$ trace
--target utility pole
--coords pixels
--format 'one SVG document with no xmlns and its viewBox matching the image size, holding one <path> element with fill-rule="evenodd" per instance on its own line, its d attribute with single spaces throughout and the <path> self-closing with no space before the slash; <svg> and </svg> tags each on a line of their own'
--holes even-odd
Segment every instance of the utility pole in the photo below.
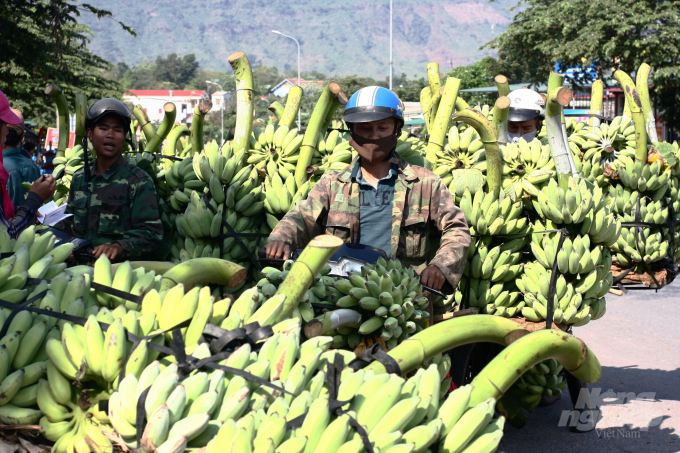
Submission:
<svg viewBox="0 0 680 453">
<path fill-rule="evenodd" d="M 389 65 L 389 89 L 392 90 L 393 84 L 392 80 L 393 74 L 393 19 L 392 21 L 393 15 L 393 0 L 390 0 L 390 53 L 389 60 L 390 58 Z"/>
</svg>

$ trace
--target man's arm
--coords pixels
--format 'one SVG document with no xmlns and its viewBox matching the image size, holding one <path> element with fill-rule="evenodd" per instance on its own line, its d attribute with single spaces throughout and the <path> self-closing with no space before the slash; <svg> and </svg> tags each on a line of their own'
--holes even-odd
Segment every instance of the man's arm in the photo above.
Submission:
<svg viewBox="0 0 680 453">
<path fill-rule="evenodd" d="M 303 247 L 314 237 L 318 235 L 322 229 L 326 219 L 330 203 L 330 179 L 328 175 L 324 175 L 311 190 L 306 199 L 298 203 L 296 207 L 285 215 L 271 233 L 268 239 L 268 243 L 278 242 L 282 242 L 290 245 L 292 249 Z"/>
<path fill-rule="evenodd" d="M 155 188 L 151 179 L 149 176 L 145 176 L 132 188 L 131 213 L 132 228 L 125 233 L 122 239 L 114 241 L 122 247 L 122 258 L 132 258 L 147 253 L 156 249 L 162 240 L 164 232 L 160 218 Z"/>
<path fill-rule="evenodd" d="M 463 213 L 455 204 L 451 193 L 439 178 L 433 183 L 432 196 L 430 203 L 430 216 L 432 221 L 441 233 L 441 239 L 440 246 L 435 256 L 430 263 L 438 268 L 455 289 L 462 275 L 466 262 L 471 239 L 469 229 Z"/>
</svg>

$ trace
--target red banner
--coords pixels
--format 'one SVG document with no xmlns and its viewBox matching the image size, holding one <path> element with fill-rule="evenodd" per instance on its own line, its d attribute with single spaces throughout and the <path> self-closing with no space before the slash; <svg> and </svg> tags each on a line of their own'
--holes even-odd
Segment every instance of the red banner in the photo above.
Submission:
<svg viewBox="0 0 680 453">
<path fill-rule="evenodd" d="M 48 128 L 46 137 L 45 146 L 45 150 L 50 149 L 49 143 L 52 143 L 52 149 L 56 149 L 58 147 L 59 135 L 59 130 L 56 128 Z M 68 148 L 73 148 L 75 141 L 75 132 L 69 132 L 69 141 Z"/>
</svg>

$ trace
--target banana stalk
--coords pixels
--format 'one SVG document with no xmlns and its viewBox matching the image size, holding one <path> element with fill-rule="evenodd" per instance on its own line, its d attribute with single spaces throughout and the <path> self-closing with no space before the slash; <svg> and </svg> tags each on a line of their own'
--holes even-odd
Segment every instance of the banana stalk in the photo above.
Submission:
<svg viewBox="0 0 680 453">
<path fill-rule="evenodd" d="M 650 65 L 643 63 L 638 69 L 636 77 L 636 87 L 640 98 L 643 115 L 647 132 L 649 139 L 652 143 L 658 143 L 658 139 L 654 115 L 651 106 L 648 85 L 648 79 L 651 69 Z"/>
<path fill-rule="evenodd" d="M 284 125 L 291 128 L 297 117 L 303 93 L 303 88 L 296 86 L 290 89 L 286 100 L 286 104 L 283 112 L 279 119 L 278 126 Z"/>
<path fill-rule="evenodd" d="M 297 306 L 305 293 L 311 287 L 315 277 L 333 254 L 344 242 L 339 238 L 331 235 L 321 235 L 312 239 L 300 255 L 292 266 L 288 275 L 284 281 L 280 284 L 275 295 L 285 295 L 286 297 L 283 310 L 279 317 L 277 322 L 289 317 Z"/>
<path fill-rule="evenodd" d="M 508 96 L 510 92 L 509 84 L 506 76 L 499 74 L 494 79 L 495 84 L 497 88 L 499 96 Z"/>
<path fill-rule="evenodd" d="M 193 116 L 190 130 L 191 132 L 192 154 L 199 153 L 203 150 L 203 128 L 205 115 L 209 112 L 212 107 L 212 102 L 209 100 L 202 100 L 198 103 Z"/>
<path fill-rule="evenodd" d="M 268 110 L 272 112 L 276 117 L 279 121 L 282 117 L 284 112 L 284 107 L 280 102 L 276 101 L 273 101 L 268 108 Z"/>
<path fill-rule="evenodd" d="M 441 80 L 439 70 L 439 66 L 437 62 L 432 62 L 427 65 L 427 76 L 431 95 L 430 116 L 431 119 L 435 118 L 437 114 L 442 95 L 441 90 Z M 430 126 L 434 126 L 434 124 L 430 124 Z"/>
<path fill-rule="evenodd" d="M 318 336 L 325 335 L 332 330 L 342 326 L 359 327 L 362 320 L 361 314 L 356 311 L 349 309 L 337 309 L 339 310 L 330 311 L 317 318 L 311 320 L 305 324 L 304 331 L 306 338 L 310 339 Z"/>
<path fill-rule="evenodd" d="M 146 272 L 154 271 L 158 275 L 164 275 L 168 271 L 177 265 L 171 262 L 149 261 L 133 261 L 129 263 L 133 270 L 139 268 L 144 268 Z M 113 276 L 120 265 L 125 263 L 116 263 L 111 265 Z"/>
<path fill-rule="evenodd" d="M 471 384 L 473 388 L 468 407 L 473 407 L 491 397 L 500 399 L 516 380 L 532 367 L 548 359 L 553 358 L 562 364 L 567 371 L 582 381 L 589 383 L 597 382 L 601 376 L 601 366 L 597 358 L 584 342 L 573 336 L 560 331 L 550 330 L 541 330 L 527 335 L 513 343 L 491 361 L 474 379 Z"/>
<path fill-rule="evenodd" d="M 88 108 L 87 103 L 87 95 L 80 93 L 75 93 L 76 111 L 76 125 L 75 144 L 81 144 L 83 139 L 86 135 L 87 131 L 86 132 L 85 122 Z"/>
<path fill-rule="evenodd" d="M 59 139 L 56 152 L 58 157 L 64 157 L 66 148 L 68 148 L 70 133 L 70 118 L 68 104 L 64 95 L 60 87 L 55 84 L 49 84 L 45 89 L 45 94 L 52 96 L 57 107 L 59 134 Z"/>
<path fill-rule="evenodd" d="M 563 174 L 571 174 L 576 178 L 579 174 L 574 174 L 575 166 L 572 162 L 571 153 L 566 143 L 566 137 L 564 136 L 562 124 L 563 118 L 562 107 L 568 105 L 572 98 L 572 93 L 570 89 L 563 86 L 563 81 L 564 77 L 551 71 L 548 82 L 548 94 L 546 104 L 546 125 L 549 143 L 557 172 Z"/>
<path fill-rule="evenodd" d="M 174 267 L 164 273 L 161 285 L 161 291 L 169 289 L 181 283 L 187 286 L 193 285 L 197 283 L 213 283 L 231 288 L 236 288 L 243 282 L 247 275 L 247 269 L 237 264 L 224 260 L 216 258 L 195 258 L 174 266 Z"/>
<path fill-rule="evenodd" d="M 234 72 L 236 81 L 237 103 L 237 112 L 236 123 L 234 131 L 233 148 L 234 153 L 242 150 L 246 151 L 244 158 L 249 148 L 250 137 L 252 132 L 253 115 L 254 107 L 254 98 L 252 73 L 251 66 L 245 52 L 236 52 L 227 58 Z"/>
<path fill-rule="evenodd" d="M 438 153 L 440 153 L 445 144 L 446 136 L 449 129 L 449 125 L 460 85 L 460 79 L 448 76 L 443 92 L 432 127 L 428 130 L 430 135 L 428 142 L 426 153 L 426 158 L 431 162 L 436 162 Z M 429 74 L 429 68 L 432 63 L 428 66 L 428 76 Z"/>
<path fill-rule="evenodd" d="M 189 128 L 185 125 L 180 125 L 173 128 L 168 135 L 166 145 L 163 149 L 163 154 L 170 156 L 176 156 L 177 154 L 176 149 L 178 141 L 181 136 L 190 134 Z M 165 159 L 164 167 L 167 172 L 173 165 L 173 161 L 169 159 Z"/>
<path fill-rule="evenodd" d="M 173 128 L 176 116 L 176 107 L 174 103 L 169 102 L 164 105 L 164 118 L 155 135 L 147 144 L 146 151 L 150 153 L 157 153 L 161 144 L 166 138 L 172 129 Z"/>
<path fill-rule="evenodd" d="M 485 149 L 487 164 L 487 181 L 489 192 L 494 192 L 497 197 L 500 193 L 502 182 L 502 155 L 491 124 L 485 116 L 479 111 L 472 109 L 467 109 L 453 114 L 453 120 L 464 122 L 475 129 L 480 136 L 481 140 L 484 145 Z"/>
<path fill-rule="evenodd" d="M 310 164 L 317 143 L 318 133 L 322 125 L 331 102 L 332 98 L 336 96 L 340 89 L 339 85 L 335 82 L 330 82 L 322 91 L 313 111 L 305 132 L 298 159 L 295 172 L 295 180 L 299 188 L 307 180 L 307 168 Z"/>
<path fill-rule="evenodd" d="M 420 97 L 420 103 L 423 114 L 425 121 L 425 125 L 428 131 L 430 131 L 432 118 L 431 117 L 432 95 L 429 87 L 425 87 L 421 90 Z"/>
<path fill-rule="evenodd" d="M 457 97 L 455 103 L 455 110 L 457 111 L 461 111 L 470 108 L 469 104 L 463 99 L 461 97 Z"/>
<path fill-rule="evenodd" d="M 647 149 L 647 132 L 645 126 L 645 120 L 642 111 L 642 107 L 639 94 L 631 77 L 623 71 L 617 70 L 614 74 L 614 78 L 622 87 L 634 124 L 636 136 L 636 150 L 635 155 L 637 160 L 640 160 L 643 164 L 647 163 L 648 154 Z"/>
<path fill-rule="evenodd" d="M 496 100 L 494 107 L 493 119 L 494 131 L 499 143 L 504 144 L 508 142 L 507 129 L 507 119 L 509 111 L 509 107 L 511 102 L 507 96 L 503 95 Z"/>
<path fill-rule="evenodd" d="M 324 122 L 320 130 L 322 134 L 325 134 L 332 123 L 333 117 L 338 108 L 347 104 L 348 99 L 344 93 L 341 90 L 337 95 L 333 97 L 325 118 Z"/>
<path fill-rule="evenodd" d="M 591 91 L 591 95 L 590 114 L 603 115 L 603 82 L 600 80 L 595 80 L 592 85 Z M 600 119 L 592 117 L 590 119 L 590 127 L 599 127 L 600 123 Z"/>
<path fill-rule="evenodd" d="M 147 114 L 144 110 L 141 105 L 137 104 L 133 109 L 132 114 L 137 120 L 144 136 L 147 146 L 151 141 L 156 135 L 156 133 Z"/>
<path fill-rule="evenodd" d="M 476 315 L 455 318 L 435 324 L 405 340 L 395 348 L 387 353 L 398 362 L 402 375 L 421 367 L 428 360 L 437 355 L 462 345 L 479 342 L 488 342 L 500 344 L 504 346 L 509 345 L 519 338 L 527 334 L 526 330 L 518 323 L 510 319 L 491 315 Z M 365 370 L 373 369 L 378 375 L 387 372 L 380 362 L 373 362 Z"/>
</svg>

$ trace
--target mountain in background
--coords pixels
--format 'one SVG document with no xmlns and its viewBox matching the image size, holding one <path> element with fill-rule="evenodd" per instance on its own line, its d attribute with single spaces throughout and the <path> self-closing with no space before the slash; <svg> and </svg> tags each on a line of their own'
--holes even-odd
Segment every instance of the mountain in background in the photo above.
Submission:
<svg viewBox="0 0 680 453">
<path fill-rule="evenodd" d="M 89 0 L 94 6 L 111 11 L 116 19 L 134 28 L 139 36 L 133 38 L 111 19 L 97 20 L 94 16 L 84 13 L 79 20 L 90 26 L 95 35 L 90 45 L 91 51 L 113 63 L 124 62 L 131 66 L 160 55 L 194 53 L 203 69 L 229 70 L 228 56 L 237 51 L 245 51 L 252 64 L 263 64 L 285 70 L 297 69 L 297 48 L 293 40 L 271 33 L 272 29 L 294 36 L 300 42 L 302 72 L 315 70 L 328 75 L 345 75 L 354 74 L 382 79 L 389 75 L 389 1 L 371 2 L 359 0 L 328 1 L 324 0 L 271 1 L 259 0 L 148 0 L 139 3 L 126 0 Z M 517 0 L 393 0 L 393 38 L 394 74 L 425 76 L 425 65 L 432 60 L 438 62 L 443 73 L 456 66 L 469 64 L 493 53 L 478 48 L 505 30 L 515 12 L 509 11 Z"/>
</svg>

